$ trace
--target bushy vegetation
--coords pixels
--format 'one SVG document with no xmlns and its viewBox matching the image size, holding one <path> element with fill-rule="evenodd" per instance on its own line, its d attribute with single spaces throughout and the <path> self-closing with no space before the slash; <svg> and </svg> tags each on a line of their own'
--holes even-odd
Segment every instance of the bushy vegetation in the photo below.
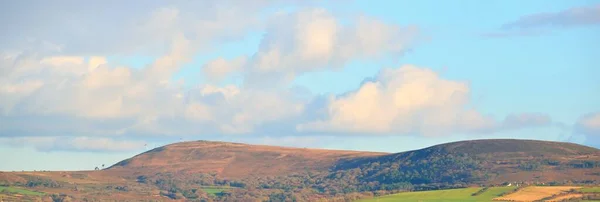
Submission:
<svg viewBox="0 0 600 202">
<path fill-rule="evenodd" d="M 485 187 L 472 194 L 470 195 L 472 196 L 476 196 L 480 195 L 485 192 L 489 189 L 489 187 Z"/>
<path fill-rule="evenodd" d="M 45 178 L 30 177 L 25 185 L 25 186 L 30 187 L 36 187 L 41 186 L 51 188 L 59 188 L 63 186 L 59 183 L 53 180 Z"/>
<path fill-rule="evenodd" d="M 332 178 L 343 179 L 348 178 L 353 179 L 358 186 L 356 191 L 393 190 L 399 189 L 408 190 L 431 190 L 443 188 L 453 188 L 464 187 L 468 183 L 472 183 L 485 180 L 489 177 L 486 173 L 481 171 L 481 162 L 474 157 L 466 154 L 453 154 L 437 148 L 421 151 L 422 152 L 403 153 L 395 155 L 364 159 L 352 162 L 344 162 L 338 165 L 335 172 L 328 177 Z"/>
</svg>

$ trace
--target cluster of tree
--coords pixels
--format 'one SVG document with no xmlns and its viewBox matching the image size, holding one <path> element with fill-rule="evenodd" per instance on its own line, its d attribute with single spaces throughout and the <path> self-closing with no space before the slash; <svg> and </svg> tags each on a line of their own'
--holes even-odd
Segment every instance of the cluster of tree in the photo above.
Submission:
<svg viewBox="0 0 600 202">
<path fill-rule="evenodd" d="M 593 201 L 600 200 L 600 194 L 589 194 L 585 196 L 581 199 L 586 200 Z"/>
<path fill-rule="evenodd" d="M 53 180 L 44 178 L 43 178 L 32 177 L 28 179 L 26 184 L 25 185 L 25 186 L 30 187 L 36 187 L 41 186 L 51 188 L 59 188 L 63 186 L 59 183 Z"/>
<path fill-rule="evenodd" d="M 542 164 L 539 162 L 524 162 L 526 163 L 519 164 L 518 167 L 519 169 L 527 171 L 534 171 L 541 170 L 542 168 Z"/>
<path fill-rule="evenodd" d="M 485 187 L 472 194 L 470 195 L 474 196 L 477 196 L 485 192 L 489 189 L 489 187 Z"/>
<path fill-rule="evenodd" d="M 223 179 L 214 174 L 187 174 L 162 173 L 150 176 L 137 176 L 136 178 L 139 183 L 143 183 L 150 184 L 157 187 L 162 190 L 159 194 L 174 199 L 184 199 L 198 201 L 280 201 L 284 198 L 286 199 L 282 201 L 314 201 L 324 199 L 337 198 L 342 201 L 353 200 L 366 197 L 372 197 L 375 193 L 359 193 L 353 188 L 348 189 L 344 182 L 332 179 L 327 179 L 327 174 L 318 174 L 310 173 L 276 177 L 252 177 L 239 180 L 233 180 Z M 212 194 L 208 194 L 202 189 L 206 187 L 225 188 L 221 193 Z M 389 191 L 379 191 L 378 194 L 386 194 L 398 192 L 393 186 Z"/>
<path fill-rule="evenodd" d="M 65 194 L 60 193 L 62 194 L 54 194 L 50 195 L 51 200 L 54 202 L 67 202 L 74 201 L 71 199 L 73 198 Z"/>
<path fill-rule="evenodd" d="M 598 161 L 591 161 L 587 160 L 585 161 L 581 161 L 577 160 L 579 161 L 573 161 L 569 162 L 569 166 L 573 168 L 596 168 L 600 167 L 600 162 Z"/>
<path fill-rule="evenodd" d="M 436 150 L 419 153 L 411 153 L 395 156 L 371 159 L 367 162 L 357 163 L 355 162 L 343 163 L 339 165 L 336 171 L 329 176 L 330 179 L 347 179 L 357 185 L 361 186 L 359 191 L 369 191 L 385 189 L 394 189 L 415 190 L 432 189 L 464 186 L 464 184 L 487 180 L 489 177 L 486 173 L 481 171 L 481 162 L 474 157 L 464 154 L 454 154 Z M 365 184 L 371 183 L 371 186 L 364 186 Z"/>
<path fill-rule="evenodd" d="M 499 195 L 500 196 L 505 196 L 510 194 L 515 193 L 524 188 L 526 186 L 519 186 L 521 187 L 516 187 L 516 188 L 510 191 L 504 192 Z"/>
</svg>

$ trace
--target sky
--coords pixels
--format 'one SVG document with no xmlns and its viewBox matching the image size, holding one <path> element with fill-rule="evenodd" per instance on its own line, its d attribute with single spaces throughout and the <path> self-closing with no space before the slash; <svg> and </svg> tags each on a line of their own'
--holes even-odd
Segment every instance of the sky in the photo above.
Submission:
<svg viewBox="0 0 600 202">
<path fill-rule="evenodd" d="M 452 141 L 503 138 L 561 141 L 600 147 L 600 0 L 548 1 L 544 0 L 450 1 L 287 0 L 234 0 L 176 1 L 143 0 L 125 1 L 23 0 L 0 2 L 0 159 L 1 171 L 40 170 L 89 170 L 102 164 L 109 165 L 152 148 L 183 141 L 207 140 L 301 147 L 392 152 L 412 150 Z"/>
</svg>

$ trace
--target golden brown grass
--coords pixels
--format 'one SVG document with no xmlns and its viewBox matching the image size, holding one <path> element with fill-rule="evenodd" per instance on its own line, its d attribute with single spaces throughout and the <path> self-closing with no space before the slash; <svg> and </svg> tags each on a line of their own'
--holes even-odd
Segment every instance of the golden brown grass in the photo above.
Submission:
<svg viewBox="0 0 600 202">
<path fill-rule="evenodd" d="M 287 175 L 298 172 L 325 170 L 329 169 L 337 160 L 344 158 L 383 155 L 387 153 L 353 151 L 295 148 L 259 145 L 251 145 L 234 143 L 218 142 L 197 141 L 195 142 L 185 142 L 166 146 L 158 152 L 151 152 L 139 155 L 130 159 L 126 165 L 113 167 L 108 171 L 140 170 L 151 173 L 171 171 L 175 169 L 184 173 L 208 173 L 215 172 L 224 177 L 237 178 L 251 175 L 258 176 L 266 176 Z"/>
<path fill-rule="evenodd" d="M 539 200 L 544 198 L 554 196 L 552 195 L 563 193 L 572 189 L 577 189 L 582 187 L 566 186 L 529 186 L 531 187 L 526 187 L 514 193 L 501 197 L 494 198 L 494 200 L 507 201 L 532 201 Z"/>
<path fill-rule="evenodd" d="M 563 200 L 570 199 L 578 198 L 582 198 L 584 195 L 580 193 L 571 193 L 573 194 L 569 194 L 556 197 L 549 200 L 545 200 L 548 202 L 559 202 Z"/>
</svg>

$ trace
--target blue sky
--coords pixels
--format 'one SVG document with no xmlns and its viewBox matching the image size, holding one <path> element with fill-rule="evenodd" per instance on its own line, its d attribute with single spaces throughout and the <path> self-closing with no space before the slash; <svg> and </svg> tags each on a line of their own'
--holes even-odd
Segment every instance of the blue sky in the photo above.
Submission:
<svg viewBox="0 0 600 202">
<path fill-rule="evenodd" d="M 91 169 L 102 164 L 109 165 L 154 147 L 174 142 L 201 139 L 302 147 L 399 152 L 457 140 L 492 138 L 516 138 L 571 142 L 600 147 L 600 45 L 600 1 L 341 1 L 263 1 L 252 3 L 232 1 L 172 2 L 150 1 L 143 8 L 111 1 L 92 5 L 59 0 L 56 7 L 47 7 L 43 1 L 0 3 L 0 23 L 4 28 L 0 42 L 0 149 L 3 154 L 0 170 L 70 170 Z"/>
</svg>

